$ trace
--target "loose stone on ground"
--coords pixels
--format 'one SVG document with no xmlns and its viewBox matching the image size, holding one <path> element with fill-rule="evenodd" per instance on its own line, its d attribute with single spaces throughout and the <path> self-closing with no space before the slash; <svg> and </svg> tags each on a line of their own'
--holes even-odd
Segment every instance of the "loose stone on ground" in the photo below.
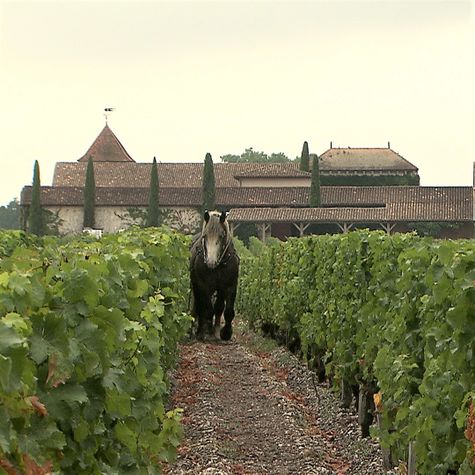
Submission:
<svg viewBox="0 0 475 475">
<path fill-rule="evenodd" d="M 184 408 L 185 437 L 176 462 L 171 466 L 165 467 L 165 473 L 172 475 L 247 475 L 386 474 L 382 466 L 381 452 L 376 441 L 360 438 L 356 415 L 341 409 L 337 398 L 326 385 L 316 385 L 313 374 L 298 359 L 281 347 L 265 352 L 253 346 L 251 337 L 237 330 L 232 342 L 208 343 L 194 342 L 181 345 L 179 365 L 173 376 L 172 406 Z"/>
</svg>

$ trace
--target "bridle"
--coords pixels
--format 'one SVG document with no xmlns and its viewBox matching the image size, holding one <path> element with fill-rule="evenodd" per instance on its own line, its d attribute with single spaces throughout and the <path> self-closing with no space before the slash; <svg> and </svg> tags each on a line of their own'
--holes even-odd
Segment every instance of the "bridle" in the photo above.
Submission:
<svg viewBox="0 0 475 475">
<path fill-rule="evenodd" d="M 217 261 L 215 268 L 219 267 L 221 264 L 225 266 L 231 257 L 231 253 L 228 253 L 228 250 L 232 241 L 232 237 L 228 234 L 227 241 L 222 253 L 221 254 Z M 203 259 L 205 254 L 204 236 L 202 236 L 201 239 L 201 250 L 203 254 Z M 226 255 L 227 255 L 227 259 L 224 259 Z"/>
</svg>

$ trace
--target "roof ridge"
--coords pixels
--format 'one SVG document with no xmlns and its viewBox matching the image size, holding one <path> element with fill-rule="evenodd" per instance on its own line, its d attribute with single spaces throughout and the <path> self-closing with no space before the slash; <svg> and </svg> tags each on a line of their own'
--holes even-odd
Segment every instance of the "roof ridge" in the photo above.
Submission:
<svg viewBox="0 0 475 475">
<path fill-rule="evenodd" d="M 359 146 L 337 147 L 332 146 L 332 147 L 327 149 L 326 151 L 337 150 L 388 150 L 393 151 L 395 150 L 390 147 L 380 147 L 360 146 Z"/>
</svg>

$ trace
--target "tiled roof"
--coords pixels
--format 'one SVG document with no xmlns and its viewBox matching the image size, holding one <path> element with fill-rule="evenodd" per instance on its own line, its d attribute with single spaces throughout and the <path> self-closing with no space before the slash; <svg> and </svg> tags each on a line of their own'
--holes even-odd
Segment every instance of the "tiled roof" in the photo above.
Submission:
<svg viewBox="0 0 475 475">
<path fill-rule="evenodd" d="M 362 221 L 366 222 L 373 221 L 381 221 L 385 215 L 385 208 L 233 208 L 228 215 L 228 221 L 233 222 L 318 222 L 349 221 Z"/>
<path fill-rule="evenodd" d="M 434 221 L 469 222 L 473 220 L 473 216 L 454 206 L 439 208 L 433 206 L 429 203 L 423 204 L 419 203 L 414 206 L 409 206 L 404 203 L 390 203 L 386 207 L 368 208 L 347 208 L 343 207 L 333 208 L 329 207 L 315 208 L 235 208 L 231 209 L 228 215 L 228 221 L 233 222 L 333 222 L 359 222 L 363 223 L 382 222 Z"/>
<path fill-rule="evenodd" d="M 405 221 L 473 221 L 473 191 L 471 187 L 365 187 L 364 192 L 361 196 L 355 196 L 357 192 L 356 187 L 327 187 L 325 191 L 329 192 L 321 208 L 232 208 L 228 217 L 228 221 L 251 222 L 321 222 L 342 221 L 367 223 L 384 221 L 388 222 Z M 351 204 L 355 204 L 366 194 L 365 199 L 367 203 L 371 191 L 375 191 L 375 202 L 385 203 L 385 206 L 367 207 L 344 207 Z M 340 207 L 330 207 L 339 203 Z"/>
<path fill-rule="evenodd" d="M 291 177 L 309 177 L 308 172 L 303 172 L 298 169 L 298 164 L 294 162 L 280 164 L 238 163 L 214 163 L 214 170 L 217 187 L 240 187 L 239 179 L 247 177 L 270 177 L 274 178 Z M 152 163 L 114 162 L 97 161 L 94 165 L 96 187 L 129 187 L 140 188 L 149 186 Z M 201 187 L 202 179 L 203 163 L 157 163 L 159 179 L 160 187 L 182 187 L 197 188 Z M 86 162 L 57 162 L 55 168 L 52 186 L 83 186 L 85 181 Z M 320 167 L 322 174 L 334 170 L 333 166 L 334 162 L 322 160 Z M 387 166 L 386 171 L 397 170 L 403 170 L 402 164 L 400 168 Z M 360 169 L 372 170 L 372 167 L 362 167 Z M 409 170 L 418 170 L 411 164 Z M 383 150 L 387 153 L 388 149 L 376 149 Z M 342 167 L 347 166 L 343 162 Z M 395 154 L 392 150 L 388 151 Z"/>
<path fill-rule="evenodd" d="M 125 206 L 129 207 L 140 206 L 147 206 L 149 198 L 149 188 L 143 188 L 133 189 L 133 188 L 104 187 L 102 188 L 96 188 L 96 200 L 95 202 L 97 206 Z M 84 189 L 81 187 L 51 187 L 43 186 L 41 189 L 41 202 L 43 206 L 82 206 L 84 202 Z M 159 201 L 162 206 L 199 206 L 201 202 L 201 189 L 164 188 L 159 190 Z M 23 188 L 21 195 L 21 204 L 25 205 L 29 205 L 31 201 L 31 186 L 27 186 Z"/>
<path fill-rule="evenodd" d="M 105 126 L 88 150 L 85 155 L 78 160 L 80 162 L 87 162 L 90 156 L 94 162 L 135 162 L 125 149 L 119 140 L 109 127 L 107 124 Z"/>
<path fill-rule="evenodd" d="M 95 180 L 97 187 L 149 187 L 152 163 L 112 163 L 98 162 L 94 164 Z M 181 187 L 200 188 L 202 184 L 203 163 L 193 162 L 186 163 L 158 163 L 157 168 L 159 179 L 159 187 Z M 236 177 L 264 176 L 263 172 L 267 167 L 257 163 L 215 163 L 214 168 L 216 187 L 239 187 L 240 183 Z M 70 162 L 57 162 L 55 168 L 52 186 L 83 186 L 85 181 L 86 163 Z M 299 172 L 297 163 L 285 163 L 276 167 L 269 165 L 269 170 L 280 174 L 268 175 L 275 178 L 279 176 L 293 177 L 298 176 L 309 176 L 307 172 Z"/>
<path fill-rule="evenodd" d="M 320 166 L 321 170 L 346 170 L 350 171 L 357 170 L 400 171 L 410 171 L 417 172 L 418 168 L 390 148 L 330 148 L 320 156 Z"/>
<path fill-rule="evenodd" d="M 305 178 L 310 179 L 311 177 L 310 173 L 300 170 L 297 163 L 271 163 L 267 164 L 256 164 L 256 166 L 250 169 L 239 171 L 235 176 L 235 178 L 264 178 L 268 177 L 279 178 Z"/>
<path fill-rule="evenodd" d="M 377 187 L 350 187 L 326 186 L 321 189 L 323 207 L 313 211 L 308 206 L 309 188 L 233 188 L 218 188 L 216 195 L 217 206 L 236 208 L 231 210 L 230 219 L 255 221 L 260 219 L 268 220 L 277 213 L 278 220 L 293 220 L 300 216 L 315 217 L 319 219 L 327 219 L 332 215 L 345 220 L 347 216 L 353 216 L 352 220 L 379 220 L 383 216 L 386 221 L 401 220 L 451 221 L 473 221 L 473 189 L 469 187 L 397 187 L 393 186 Z M 148 188 L 110 188 L 96 188 L 96 205 L 101 206 L 148 206 Z M 46 206 L 83 206 L 83 187 L 41 187 L 41 203 Z M 159 201 L 162 206 L 200 207 L 201 203 L 201 188 L 187 188 L 167 187 L 159 189 Z M 23 205 L 28 205 L 31 200 L 31 187 L 24 187 L 20 200 Z"/>
<path fill-rule="evenodd" d="M 308 201 L 309 190 L 305 188 L 265 188 L 258 187 L 254 188 L 217 188 L 216 193 L 216 200 L 218 205 L 227 207 L 234 206 L 304 206 Z M 148 206 L 148 188 L 132 188 L 105 187 L 96 189 L 96 204 L 100 206 Z M 83 206 L 83 187 L 51 187 L 43 186 L 41 190 L 41 201 L 44 206 Z M 185 206 L 198 207 L 202 205 L 201 188 L 166 188 L 159 188 L 159 201 L 162 206 Z M 23 188 L 21 200 L 22 204 L 28 205 L 31 200 L 31 185 Z"/>
<path fill-rule="evenodd" d="M 96 187 L 118 187 L 147 188 L 150 182 L 151 168 L 151 163 L 95 163 L 94 167 Z M 202 184 L 203 163 L 158 163 L 157 167 L 160 187 L 200 188 Z M 83 186 L 85 181 L 86 163 L 60 162 L 56 164 L 53 180 L 53 186 Z M 217 186 L 224 187 L 239 186 L 239 182 L 234 177 L 237 171 L 242 170 L 242 166 L 235 164 L 223 164 L 219 163 L 214 165 L 214 169 Z"/>
</svg>

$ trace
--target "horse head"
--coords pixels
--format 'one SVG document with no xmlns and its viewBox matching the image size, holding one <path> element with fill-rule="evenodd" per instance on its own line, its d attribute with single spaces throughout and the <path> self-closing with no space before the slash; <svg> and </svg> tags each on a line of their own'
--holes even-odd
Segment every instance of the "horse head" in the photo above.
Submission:
<svg viewBox="0 0 475 475">
<path fill-rule="evenodd" d="M 205 265 L 212 269 L 216 268 L 222 260 L 228 248 L 231 239 L 230 234 L 229 225 L 226 219 L 226 213 L 215 211 L 209 212 L 206 210 L 204 214 L 204 219 L 201 237 Z"/>
</svg>

